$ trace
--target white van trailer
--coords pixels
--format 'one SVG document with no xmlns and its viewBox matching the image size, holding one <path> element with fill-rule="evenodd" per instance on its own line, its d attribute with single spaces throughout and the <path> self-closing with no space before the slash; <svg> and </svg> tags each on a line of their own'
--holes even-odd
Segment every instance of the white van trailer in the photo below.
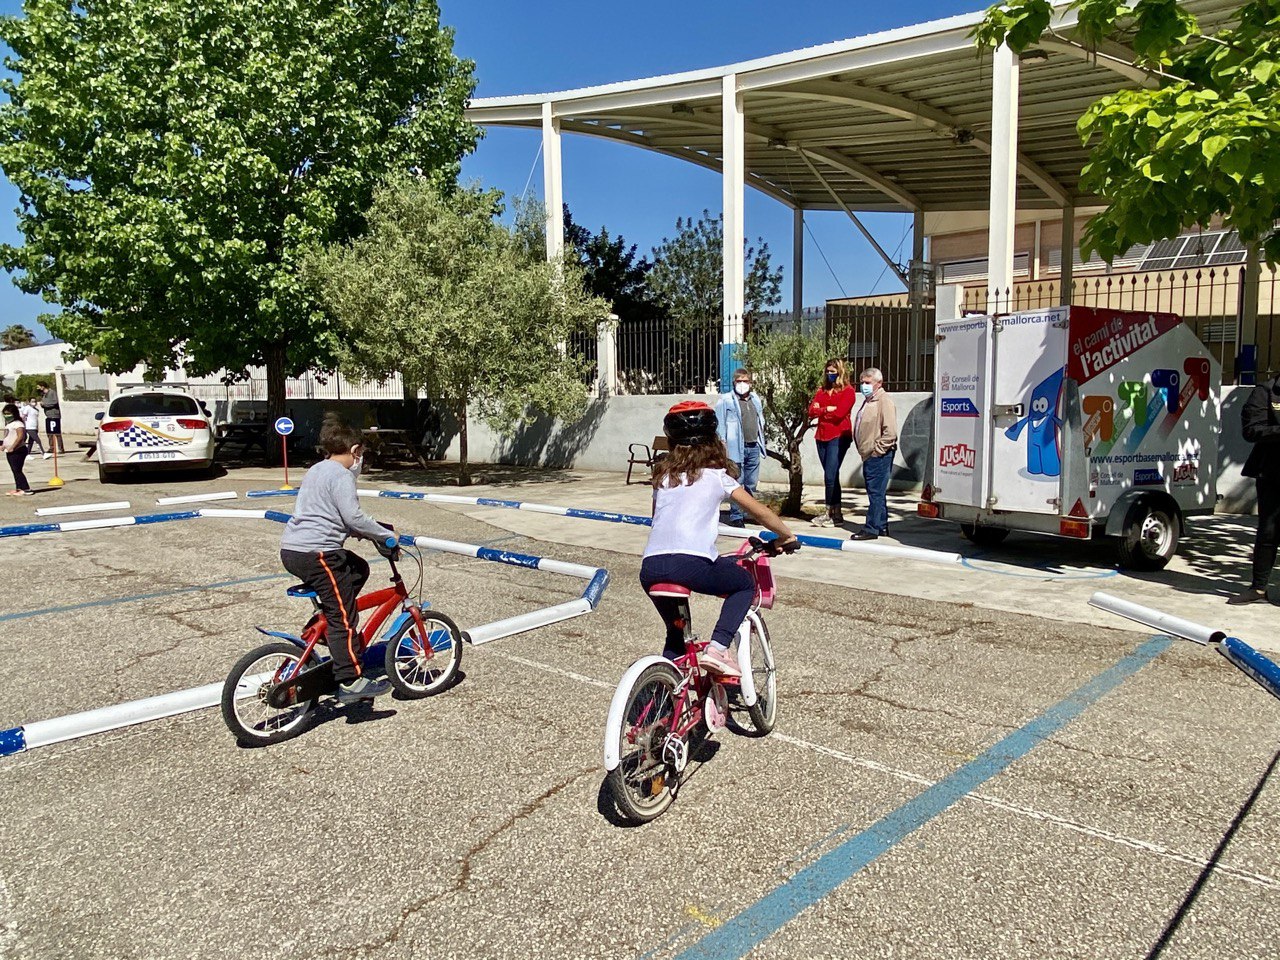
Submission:
<svg viewBox="0 0 1280 960">
<path fill-rule="evenodd" d="M 1220 365 L 1176 314 L 1065 307 L 1001 316 L 973 316 L 936 324 L 932 476 L 917 512 L 959 523 L 963 534 L 978 545 L 996 545 L 1015 529 L 1083 540 L 1102 533 L 1115 539 L 1120 566 L 1159 570 L 1174 556 L 1186 516 L 1212 512 L 1217 500 Z"/>
</svg>

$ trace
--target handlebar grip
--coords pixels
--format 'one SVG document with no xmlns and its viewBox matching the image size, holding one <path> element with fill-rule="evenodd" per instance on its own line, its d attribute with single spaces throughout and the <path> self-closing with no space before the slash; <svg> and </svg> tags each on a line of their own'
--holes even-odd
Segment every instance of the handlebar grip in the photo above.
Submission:
<svg viewBox="0 0 1280 960">
<path fill-rule="evenodd" d="M 388 549 L 394 548 L 399 544 L 398 538 L 394 536 L 389 536 L 383 541 L 383 545 Z"/>
</svg>

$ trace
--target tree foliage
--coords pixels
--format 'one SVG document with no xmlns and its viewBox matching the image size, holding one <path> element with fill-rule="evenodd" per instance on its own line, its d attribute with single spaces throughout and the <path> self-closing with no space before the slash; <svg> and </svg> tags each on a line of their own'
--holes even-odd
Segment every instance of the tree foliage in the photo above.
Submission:
<svg viewBox="0 0 1280 960">
<path fill-rule="evenodd" d="M 648 275 L 648 284 L 654 296 L 673 321 L 686 327 L 721 321 L 724 315 L 723 284 L 723 215 L 712 216 L 705 209 L 700 220 L 677 218 L 675 237 L 665 239 L 652 251 L 653 266 Z M 756 313 L 781 301 L 782 270 L 772 268 L 768 243 L 757 239 L 757 247 L 747 246 L 744 251 L 745 275 L 745 319 L 748 324 Z"/>
<path fill-rule="evenodd" d="M 330 359 L 338 347 L 335 332 L 299 275 L 300 253 L 314 244 L 348 239 L 361 231 L 374 187 L 389 171 L 417 169 L 452 183 L 462 154 L 473 148 L 477 134 L 462 116 L 473 87 L 472 64 L 452 55 L 452 32 L 440 26 L 437 0 L 86 0 L 25 0 L 25 17 L 0 18 L 0 38 L 14 51 L 5 64 L 14 75 L 0 84 L 9 101 L 0 110 L 0 166 L 22 194 L 18 222 L 26 245 L 3 248 L 3 258 L 20 287 L 64 308 L 42 321 L 81 355 L 96 353 L 112 371 L 140 364 L 162 369 L 181 361 L 195 375 L 266 363 L 272 404 L 282 406 L 284 376 Z"/>
<path fill-rule="evenodd" d="M 583 360 L 562 348 L 574 333 L 590 332 L 608 313 L 607 303 L 584 292 L 580 268 L 574 263 L 552 264 L 537 256 L 518 230 L 500 224 L 501 193 L 473 188 L 445 192 L 431 181 L 405 176 L 377 192 L 368 217 L 368 233 L 346 245 L 331 245 L 310 256 L 307 270 L 343 333 L 339 368 L 357 378 L 383 380 L 399 372 L 408 392 L 424 391 L 451 404 L 461 429 L 461 479 L 467 481 L 466 415 L 472 411 L 505 433 L 541 413 L 565 420 L 577 420 L 587 405 Z"/>
<path fill-rule="evenodd" d="M 1203 33 L 1198 19 L 1183 5 L 1170 0 L 1076 0 L 1069 6 L 1079 12 L 1079 40 L 1091 48 L 1108 39 L 1125 44 L 1134 52 L 1136 64 L 1150 72 L 1157 85 L 1149 89 L 1123 90 L 1096 100 L 1077 124 L 1083 142 L 1091 147 L 1090 160 L 1082 172 L 1081 190 L 1106 198 L 1110 206 L 1090 220 L 1080 244 L 1085 257 L 1096 251 L 1108 261 L 1131 246 L 1177 235 L 1184 228 L 1208 224 L 1218 216 L 1248 244 L 1258 244 L 1267 262 L 1280 263 L 1280 236 L 1274 228 L 1280 217 L 1280 5 L 1270 0 L 1255 0 L 1238 5 L 1222 28 L 1211 35 Z M 1013 0 L 993 6 L 974 33 L 980 46 L 995 47 L 1006 42 L 1017 53 L 1035 44 L 1050 27 L 1053 10 L 1048 0 Z"/>
<path fill-rule="evenodd" d="M 830 341 L 822 330 L 805 330 L 799 323 L 789 332 L 759 329 L 748 337 L 745 346 L 745 366 L 752 371 L 755 389 L 763 400 L 768 455 L 788 470 L 788 496 L 782 507 L 784 514 L 799 515 L 803 493 L 802 442 L 812 426 L 807 409 L 830 356 L 828 343 L 849 343 L 850 332 L 846 327 L 832 332 Z"/>
<path fill-rule="evenodd" d="M 565 240 L 582 269 L 584 283 L 588 292 L 611 303 L 613 312 L 624 321 L 653 321 L 663 318 L 663 311 L 648 283 L 653 264 L 649 259 L 637 255 L 637 245 L 628 245 L 622 235 L 612 236 L 603 225 L 598 233 L 594 233 L 574 221 L 566 204 L 564 211 Z"/>
<path fill-rule="evenodd" d="M 0 331 L 0 349 L 20 349 L 36 345 L 36 340 L 33 331 L 20 324 L 13 324 Z"/>
</svg>

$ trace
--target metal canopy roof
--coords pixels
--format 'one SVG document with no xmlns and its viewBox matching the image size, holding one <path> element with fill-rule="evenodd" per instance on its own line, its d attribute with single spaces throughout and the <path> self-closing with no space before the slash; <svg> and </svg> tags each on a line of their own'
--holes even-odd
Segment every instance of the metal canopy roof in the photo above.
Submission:
<svg viewBox="0 0 1280 960">
<path fill-rule="evenodd" d="M 562 92 L 474 100 L 466 115 L 476 124 L 540 128 L 544 103 L 549 103 L 562 131 L 609 138 L 721 171 L 722 78 L 733 74 L 744 101 L 746 183 L 791 207 L 809 210 L 839 210 L 831 190 L 850 208 L 863 211 L 982 210 L 988 208 L 992 61 L 989 53 L 979 58 L 969 34 L 984 14 L 974 13 L 726 66 Z M 1034 50 L 1023 55 L 1020 75 L 1018 208 L 1048 208 L 1096 203 L 1098 198 L 1079 194 L 1079 173 L 1087 157 L 1074 127 L 1087 105 L 1105 93 L 1146 83 L 1124 48 L 1104 48 L 1094 55 L 1072 40 L 1075 13 L 1060 11 L 1052 30 Z M 1191 0 L 1186 4 L 1207 26 L 1220 21 L 1240 3 L 1227 0 Z"/>
</svg>

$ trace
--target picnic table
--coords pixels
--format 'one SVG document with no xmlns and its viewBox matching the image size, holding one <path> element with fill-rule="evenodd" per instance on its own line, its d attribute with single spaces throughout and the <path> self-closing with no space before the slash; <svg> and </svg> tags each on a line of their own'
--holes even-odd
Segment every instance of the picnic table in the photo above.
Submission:
<svg viewBox="0 0 1280 960">
<path fill-rule="evenodd" d="M 406 459 L 415 461 L 424 469 L 426 464 L 410 432 L 404 429 L 392 428 L 370 427 L 363 431 L 367 456 L 380 465 L 392 459 Z"/>
<path fill-rule="evenodd" d="M 260 448 L 264 457 L 270 456 L 269 444 L 274 436 L 272 425 L 264 421 L 239 422 L 223 423 L 218 426 L 215 442 L 215 455 L 227 445 L 239 447 L 241 456 L 246 457 L 253 448 Z"/>
</svg>

